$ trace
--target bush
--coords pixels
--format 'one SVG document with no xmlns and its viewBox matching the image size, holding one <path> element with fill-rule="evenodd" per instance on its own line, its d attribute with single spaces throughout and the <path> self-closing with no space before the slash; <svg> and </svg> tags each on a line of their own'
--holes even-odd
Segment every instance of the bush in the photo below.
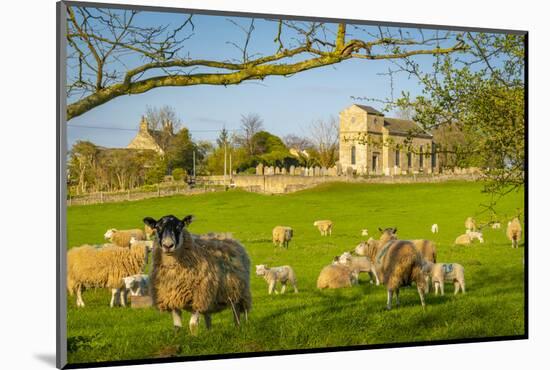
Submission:
<svg viewBox="0 0 550 370">
<path fill-rule="evenodd" d="M 182 168 L 175 168 L 172 172 L 172 176 L 175 182 L 176 181 L 183 181 L 186 176 L 186 171 Z"/>
<path fill-rule="evenodd" d="M 248 168 L 243 172 L 246 174 L 256 174 L 256 168 L 254 167 L 250 167 Z"/>
</svg>

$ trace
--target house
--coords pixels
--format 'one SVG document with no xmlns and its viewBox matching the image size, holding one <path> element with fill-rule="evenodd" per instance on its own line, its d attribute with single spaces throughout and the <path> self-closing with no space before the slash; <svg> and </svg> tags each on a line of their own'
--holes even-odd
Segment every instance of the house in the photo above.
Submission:
<svg viewBox="0 0 550 370">
<path fill-rule="evenodd" d="M 339 162 L 344 172 L 350 169 L 357 174 L 393 175 L 423 173 L 432 173 L 438 171 L 438 163 L 434 149 L 433 136 L 414 121 L 387 117 L 382 113 L 372 107 L 358 104 L 353 104 L 339 113 Z"/>
<path fill-rule="evenodd" d="M 164 155 L 163 143 L 167 141 L 167 138 L 173 136 L 173 126 L 171 122 L 167 122 L 163 123 L 163 130 L 153 130 L 149 128 L 149 124 L 144 116 L 142 116 L 137 135 L 132 140 L 127 147 L 128 149 L 153 150 L 159 154 Z"/>
</svg>

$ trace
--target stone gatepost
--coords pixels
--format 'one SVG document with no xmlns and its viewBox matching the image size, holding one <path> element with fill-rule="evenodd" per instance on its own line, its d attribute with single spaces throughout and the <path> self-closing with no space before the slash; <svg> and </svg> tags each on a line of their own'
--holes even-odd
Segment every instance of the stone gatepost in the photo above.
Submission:
<svg viewBox="0 0 550 370">
<path fill-rule="evenodd" d="M 263 163 L 262 165 L 261 163 L 256 166 L 256 175 L 263 175 L 264 173 L 264 168 Z"/>
</svg>

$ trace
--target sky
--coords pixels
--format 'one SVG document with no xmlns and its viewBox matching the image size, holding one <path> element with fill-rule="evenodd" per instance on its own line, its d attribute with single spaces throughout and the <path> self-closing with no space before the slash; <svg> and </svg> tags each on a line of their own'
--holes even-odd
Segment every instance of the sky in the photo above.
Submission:
<svg viewBox="0 0 550 370">
<path fill-rule="evenodd" d="M 141 117 L 148 106 L 157 107 L 168 105 L 174 108 L 184 125 L 188 128 L 195 139 L 214 141 L 222 127 L 232 130 L 239 129 L 241 114 L 256 113 L 262 117 L 265 129 L 280 137 L 289 134 L 307 136 L 310 124 L 315 120 L 338 116 L 339 112 L 354 103 L 368 104 L 380 110 L 384 107 L 380 103 L 355 100 L 351 97 L 361 97 L 384 100 L 391 96 L 392 89 L 389 77 L 384 74 L 393 66 L 391 62 L 353 59 L 336 64 L 298 73 L 290 77 L 272 76 L 260 82 L 244 82 L 238 85 L 220 86 L 203 85 L 186 87 L 162 87 L 137 95 L 118 97 L 83 114 L 70 120 L 68 124 L 68 144 L 70 148 L 78 140 L 88 140 L 105 147 L 125 147 L 135 135 Z M 225 16 L 195 15 L 193 36 L 185 42 L 182 54 L 197 58 L 220 60 L 240 58 L 241 52 L 229 42 L 243 43 L 245 35 L 233 22 L 249 27 L 250 18 L 229 18 Z M 249 50 L 264 55 L 270 55 L 277 47 L 274 38 L 277 28 L 276 23 L 257 18 Z M 136 24 L 150 26 L 167 24 L 175 26 L 185 21 L 187 14 L 142 12 L 135 18 Z M 403 90 L 415 96 L 421 93 L 418 83 L 401 73 L 393 82 L 393 92 L 397 97 Z M 362 26 L 362 30 L 348 26 L 349 38 L 356 36 L 365 36 L 365 27 L 367 31 L 377 32 L 377 28 Z M 421 56 L 416 59 L 429 70 L 432 62 L 431 56 Z M 126 63 L 137 66 L 141 61 L 128 55 Z M 77 72 L 74 68 L 68 67 L 68 76 Z M 292 34 L 289 30 L 287 41 L 290 46 Z M 419 36 L 418 30 L 408 30 L 414 35 Z M 329 25 L 329 31 L 335 29 L 335 25 Z M 112 68 L 123 68 L 115 64 Z M 75 99 L 70 97 L 69 103 Z M 431 31 L 424 31 L 429 35 Z"/>
</svg>

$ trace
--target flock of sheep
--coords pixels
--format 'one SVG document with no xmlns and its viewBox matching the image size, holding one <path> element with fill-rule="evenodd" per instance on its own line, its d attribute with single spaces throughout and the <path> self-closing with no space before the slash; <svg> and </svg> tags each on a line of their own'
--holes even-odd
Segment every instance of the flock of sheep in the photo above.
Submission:
<svg viewBox="0 0 550 370">
<path fill-rule="evenodd" d="M 240 325 L 243 314 L 246 321 L 253 302 L 250 289 L 250 259 L 244 247 L 228 233 L 191 234 L 187 229 L 194 217 L 188 216 L 181 219 L 170 215 L 156 220 L 150 217 L 144 218 L 145 229 L 120 230 L 110 229 L 103 236 L 110 242 L 102 245 L 87 245 L 71 248 L 67 254 L 67 288 L 70 295 L 76 294 L 76 307 L 85 307 L 81 294 L 85 289 L 97 287 L 111 289 L 110 306 L 126 306 L 128 293 L 134 296 L 150 295 L 154 306 L 160 310 L 171 312 L 174 328 L 178 329 L 182 327 L 181 315 L 183 310 L 191 313 L 189 327 L 192 334 L 197 334 L 200 317 L 204 318 L 207 329 L 211 327 L 211 314 L 230 308 L 236 325 Z M 430 278 L 436 294 L 444 294 L 444 282 L 454 282 L 456 295 L 460 290 L 465 294 L 464 267 L 456 263 L 436 263 L 436 245 L 430 240 L 398 240 L 396 228 L 379 229 L 382 234 L 378 240 L 372 238 L 359 244 L 354 250 L 333 258 L 332 262 L 321 270 L 316 284 L 319 289 L 348 287 L 358 283 L 359 273 L 368 273 L 372 283 L 383 284 L 387 291 L 387 309 L 391 309 L 394 293 L 399 306 L 399 288 L 415 283 L 423 309 L 425 305 L 424 295 L 429 292 Z M 298 293 L 296 274 L 291 266 L 269 267 L 264 264 L 256 266 L 256 274 L 266 280 L 269 294 L 276 292 L 276 284 L 281 284 L 281 293 L 285 293 L 287 283 Z M 288 226 L 276 226 L 272 231 L 273 244 L 288 247 L 293 235 L 293 229 Z M 472 218 L 468 218 L 465 223 L 466 233 L 458 237 L 456 244 L 470 244 L 474 238 L 483 239 Z M 521 224 L 516 218 L 508 223 L 507 235 L 515 249 L 521 236 Z M 332 235 L 333 224 L 329 219 L 314 222 L 322 236 Z M 150 275 L 144 275 L 150 253 L 152 257 Z M 439 227 L 433 224 L 431 232 L 438 232 Z M 363 229 L 360 234 L 367 236 L 369 230 Z"/>
</svg>

